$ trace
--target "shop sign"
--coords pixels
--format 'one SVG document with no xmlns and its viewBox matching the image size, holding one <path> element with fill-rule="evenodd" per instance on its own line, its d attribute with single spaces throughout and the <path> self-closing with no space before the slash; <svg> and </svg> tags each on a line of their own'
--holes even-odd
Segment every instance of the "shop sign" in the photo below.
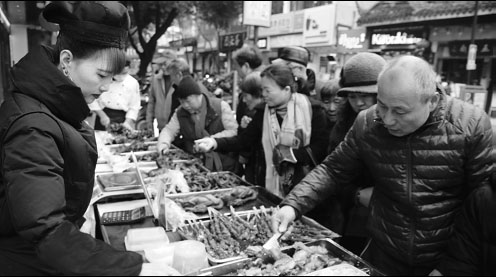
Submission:
<svg viewBox="0 0 496 277">
<path fill-rule="evenodd" d="M 467 61 L 466 70 L 475 70 L 476 68 L 476 61 L 477 45 L 475 44 L 470 44 L 469 49 Z"/>
<path fill-rule="evenodd" d="M 246 38 L 247 34 L 246 32 L 242 32 L 240 33 L 236 33 L 224 35 L 220 35 L 219 38 L 219 51 L 222 52 L 228 52 L 242 47 Z"/>
<path fill-rule="evenodd" d="M 404 46 L 415 45 L 421 42 L 427 38 L 427 32 L 424 26 L 417 27 L 407 27 L 403 28 L 383 29 L 374 30 L 371 35 L 370 42 L 371 48 L 383 48 L 389 46 Z"/>
<path fill-rule="evenodd" d="M 458 56 L 467 57 L 470 48 L 470 41 L 453 41 L 448 44 L 449 48 L 449 52 L 450 56 Z M 476 56 L 492 56 L 494 52 L 493 51 L 495 44 L 496 40 L 478 40 L 474 42 L 477 47 Z"/>
<path fill-rule="evenodd" d="M 343 52 L 356 51 L 365 49 L 366 31 L 364 27 L 359 29 L 347 30 L 338 32 L 338 45 L 337 52 Z"/>
<path fill-rule="evenodd" d="M 250 25 L 266 27 L 270 27 L 272 22 L 270 22 L 272 7 L 272 1 L 244 1 L 243 12 L 243 25 Z"/>
<path fill-rule="evenodd" d="M 335 5 L 327 5 L 308 9 L 304 9 L 304 27 L 303 32 L 304 46 L 316 46 L 332 44 L 332 40 L 334 36 L 334 27 L 333 20 L 335 13 Z"/>
<path fill-rule="evenodd" d="M 265 38 L 261 38 L 263 39 L 258 39 L 257 43 L 257 47 L 260 49 L 267 49 L 267 40 L 269 39 Z"/>
<path fill-rule="evenodd" d="M 302 39 L 302 34 L 290 34 L 292 35 L 279 36 L 275 36 L 270 38 L 270 45 L 271 49 L 278 48 L 280 48 L 288 46 L 297 46 L 301 45 Z"/>
<path fill-rule="evenodd" d="M 300 32 L 303 30 L 303 11 L 295 11 L 297 12 L 284 13 L 272 15 L 270 19 L 270 27 L 267 28 L 263 27 L 259 28 L 258 35 L 263 37 L 267 36 L 287 34 L 291 33 Z"/>
</svg>

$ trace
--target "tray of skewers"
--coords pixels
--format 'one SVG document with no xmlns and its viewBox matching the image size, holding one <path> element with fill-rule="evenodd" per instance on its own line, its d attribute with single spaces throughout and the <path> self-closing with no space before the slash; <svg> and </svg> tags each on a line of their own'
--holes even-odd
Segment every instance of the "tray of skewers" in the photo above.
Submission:
<svg viewBox="0 0 496 277">
<path fill-rule="evenodd" d="M 215 265 L 201 270 L 194 274 L 202 276 L 306 276 L 384 276 L 384 274 L 372 267 L 372 266 L 331 239 L 326 238 L 304 243 L 298 242 L 284 248 L 270 259 L 254 256 L 240 259 L 221 264 Z"/>
<path fill-rule="evenodd" d="M 217 211 L 213 209 L 209 209 L 209 220 L 201 220 L 189 221 L 189 223 L 179 229 L 178 232 L 184 239 L 192 239 L 197 240 L 205 244 L 210 264 L 220 264 L 248 257 L 250 253 L 254 253 L 261 250 L 262 246 L 273 234 L 271 230 L 271 215 L 275 212 L 277 208 L 272 207 L 268 209 L 263 206 L 250 210 L 238 212 L 231 208 L 231 213 L 225 214 Z M 309 242 L 307 234 L 311 234 L 315 236 L 312 240 L 323 238 L 334 238 L 340 236 L 324 227 L 313 220 L 304 216 L 295 222 L 292 233 L 286 236 L 282 242 L 281 246 L 286 247 L 296 242 Z"/>
</svg>

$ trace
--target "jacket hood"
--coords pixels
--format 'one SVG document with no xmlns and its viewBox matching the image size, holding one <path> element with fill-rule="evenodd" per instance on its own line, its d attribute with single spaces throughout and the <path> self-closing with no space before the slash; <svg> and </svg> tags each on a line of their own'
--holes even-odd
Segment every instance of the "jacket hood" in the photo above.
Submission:
<svg viewBox="0 0 496 277">
<path fill-rule="evenodd" d="M 18 62 L 12 69 L 12 79 L 14 87 L 14 92 L 20 93 L 31 97 L 43 103 L 54 115 L 63 120 L 76 127 L 80 126 L 82 121 L 89 115 L 90 110 L 83 96 L 82 91 L 59 70 L 54 63 L 53 55 L 51 49 L 43 46 L 40 46 L 31 51 Z"/>
</svg>

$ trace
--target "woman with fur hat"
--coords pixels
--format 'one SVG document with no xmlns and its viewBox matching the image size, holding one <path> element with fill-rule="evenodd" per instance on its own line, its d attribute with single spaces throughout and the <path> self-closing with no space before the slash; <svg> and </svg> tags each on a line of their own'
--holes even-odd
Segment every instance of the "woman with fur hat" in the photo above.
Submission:
<svg viewBox="0 0 496 277">
<path fill-rule="evenodd" d="M 125 47 L 128 34 L 129 18 L 126 8 L 117 2 L 82 2 L 71 4 L 67 2 L 53 2 L 47 5 L 42 14 L 47 21 L 59 24 L 60 30 L 55 49 L 40 46 L 23 57 L 12 69 L 12 87 L 0 110 L 0 275 L 127 275 L 178 274 L 172 269 L 160 264 L 145 264 L 140 253 L 119 251 L 79 230 L 84 221 L 83 216 L 92 198 L 97 151 L 94 132 L 84 120 L 89 114 L 88 104 L 94 101 L 102 92 L 107 90 L 112 78 L 125 67 Z"/>
</svg>

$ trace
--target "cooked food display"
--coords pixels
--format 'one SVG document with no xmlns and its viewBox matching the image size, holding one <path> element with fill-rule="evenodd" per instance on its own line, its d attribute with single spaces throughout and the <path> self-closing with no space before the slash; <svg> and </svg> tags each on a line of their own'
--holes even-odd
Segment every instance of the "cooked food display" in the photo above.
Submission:
<svg viewBox="0 0 496 277">
<path fill-rule="evenodd" d="M 267 260 L 260 258 L 256 258 L 247 268 L 238 270 L 238 276 L 294 276 L 306 274 L 331 266 L 342 263 L 344 262 L 337 257 L 333 257 L 324 246 L 307 246 L 300 242 L 296 242 L 290 247 L 294 249 L 294 254 L 291 255 L 285 254 L 293 251 L 286 251 L 275 256 L 275 262 L 271 263 L 266 263 Z"/>
<path fill-rule="evenodd" d="M 173 200 L 182 207 L 186 211 L 196 213 L 207 213 L 209 207 L 219 210 L 226 206 L 231 206 L 235 207 L 240 206 L 248 202 L 256 199 L 258 194 L 254 189 L 248 187 L 241 186 L 234 188 L 228 192 L 205 194 L 196 196 L 192 196 L 183 198 L 177 198 Z"/>
<path fill-rule="evenodd" d="M 271 225 L 271 217 L 268 213 L 273 213 L 273 208 L 268 211 L 255 209 L 255 212 L 249 214 L 242 217 L 235 213 L 233 208 L 231 215 L 227 216 L 219 212 L 212 212 L 210 222 L 191 222 L 179 231 L 182 236 L 188 239 L 194 239 L 203 242 L 206 246 L 208 254 L 215 259 L 224 259 L 255 254 L 261 252 L 261 246 L 273 235 Z M 300 234 L 304 234 L 310 230 L 315 234 L 329 238 L 336 235 L 325 228 L 319 229 L 307 225 L 298 220 L 293 223 L 293 231 L 290 233 Z M 281 247 L 286 247 L 291 245 L 298 241 L 298 236 L 289 234 L 283 237 L 281 243 Z M 313 237 L 312 241 L 317 239 Z"/>
<path fill-rule="evenodd" d="M 150 153 L 141 155 L 136 155 L 137 162 L 138 161 L 149 162 L 156 161 L 156 160 L 159 156 L 160 155 L 156 152 L 154 152 Z M 129 160 L 131 163 L 133 161 L 131 157 L 130 156 Z"/>
</svg>

